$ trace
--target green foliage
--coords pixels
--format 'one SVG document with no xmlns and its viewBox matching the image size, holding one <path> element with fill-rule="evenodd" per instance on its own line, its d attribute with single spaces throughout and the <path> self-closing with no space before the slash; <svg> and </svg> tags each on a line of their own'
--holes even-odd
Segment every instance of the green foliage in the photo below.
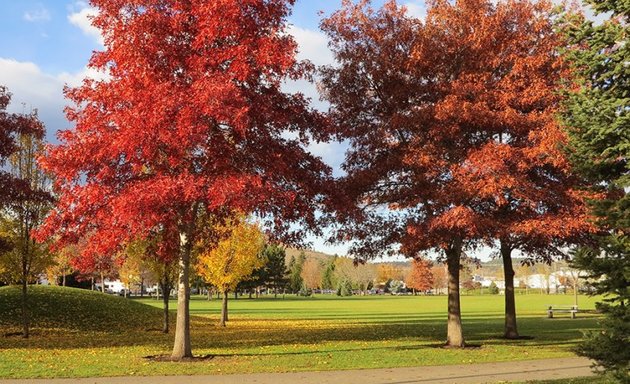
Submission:
<svg viewBox="0 0 630 384">
<path fill-rule="evenodd" d="M 498 287 L 494 281 L 492 281 L 488 289 L 488 292 L 491 294 L 495 294 L 493 295 L 499 294 L 500 291 Z"/>
<path fill-rule="evenodd" d="M 578 348 L 578 353 L 593 359 L 620 381 L 626 383 L 630 382 L 630 291 L 629 287 L 630 275 L 630 266 L 628 252 L 623 243 L 616 241 L 618 236 L 607 236 L 602 243 L 602 249 L 581 248 L 574 255 L 574 265 L 590 272 L 591 285 L 597 294 L 607 295 L 603 302 L 597 305 L 599 311 L 605 314 L 605 318 L 601 322 L 601 331 L 587 333 L 586 341 Z"/>
<path fill-rule="evenodd" d="M 0 282 L 4 282 L 10 284 L 18 284 L 25 280 L 29 284 L 34 284 L 37 280 L 40 274 L 54 263 L 53 258 L 45 244 L 38 244 L 33 242 L 31 238 L 20 233 L 20 222 L 11 218 L 5 217 L 0 219 L 0 235 L 9 247 L 4 252 L 0 252 Z M 25 262 L 25 269 L 23 262 Z"/>
<path fill-rule="evenodd" d="M 353 291 L 352 282 L 349 280 L 344 279 L 339 282 L 337 289 L 337 296 L 347 297 L 353 295 Z"/>
<path fill-rule="evenodd" d="M 605 319 L 601 321 L 602 330 L 587 333 L 585 342 L 580 345 L 577 349 L 578 353 L 596 360 L 598 364 L 608 371 L 618 380 L 623 383 L 630 383 L 630 307 L 626 306 L 613 306 L 606 304 L 599 304 L 597 308 L 607 314 Z"/>
<path fill-rule="evenodd" d="M 288 282 L 288 277 L 287 279 L 288 271 L 285 262 L 286 254 L 285 249 L 278 245 L 274 244 L 267 244 L 263 250 L 263 256 L 267 261 L 264 267 L 264 278 L 269 287 L 276 293 L 287 286 Z"/>
<path fill-rule="evenodd" d="M 401 292 L 403 288 L 403 284 L 401 281 L 397 280 L 390 280 L 387 285 L 388 291 L 392 294 L 397 294 Z"/>
<path fill-rule="evenodd" d="M 325 290 L 330 290 L 335 289 L 336 285 L 335 272 L 335 268 L 337 256 L 329 259 L 326 264 L 324 270 L 322 274 L 321 288 Z"/>
<path fill-rule="evenodd" d="M 630 32 L 630 3 L 616 0 L 587 0 L 598 12 L 609 12 L 609 18 L 598 26 L 575 15 L 567 16 L 562 25 L 571 46 L 565 53 L 567 61 L 572 63 L 576 78 L 567 94 L 563 119 L 570 135 L 569 155 L 574 167 L 591 186 L 592 191 L 600 195 L 591 201 L 591 208 L 604 235 L 599 237 L 599 247 L 581 249 L 576 255 L 574 265 L 578 268 L 588 271 L 598 293 L 607 295 L 606 301 L 599 306 L 607 317 L 602 323 L 603 330 L 598 333 L 592 333 L 579 350 L 581 354 L 591 358 L 621 381 L 630 383 L 630 331 L 628 313 L 630 302 L 630 198 L 630 106 L 630 68 L 628 61 L 630 50 L 628 39 Z"/>
<path fill-rule="evenodd" d="M 303 285 L 300 290 L 299 289 L 298 295 L 304 297 L 309 297 L 313 295 L 313 291 L 304 284 Z"/>
<path fill-rule="evenodd" d="M 294 256 L 291 257 L 288 268 L 289 270 L 289 281 L 288 285 L 290 290 L 294 293 L 298 293 L 301 289 L 303 285 L 303 280 L 301 275 L 306 257 L 305 253 L 302 251 L 296 259 Z"/>
</svg>

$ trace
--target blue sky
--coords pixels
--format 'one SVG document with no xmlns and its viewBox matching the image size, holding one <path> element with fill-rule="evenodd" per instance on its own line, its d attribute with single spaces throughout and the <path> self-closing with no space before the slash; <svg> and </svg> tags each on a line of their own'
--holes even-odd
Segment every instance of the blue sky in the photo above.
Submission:
<svg viewBox="0 0 630 384">
<path fill-rule="evenodd" d="M 87 1 L 67 0 L 27 0 L 13 1 L 5 0 L 0 2 L 0 34 L 6 37 L 0 40 L 0 84 L 7 86 L 13 95 L 10 110 L 14 112 L 29 111 L 35 107 L 47 128 L 49 140 L 54 141 L 57 130 L 70 128 L 70 123 L 64 118 L 63 109 L 66 104 L 62 92 L 64 85 L 76 85 L 86 76 L 99 76 L 85 67 L 93 51 L 102 49 L 99 32 L 90 25 L 88 16 L 92 11 Z M 333 58 L 326 46 L 326 37 L 317 29 L 320 19 L 319 10 L 327 14 L 339 7 L 341 0 L 297 0 L 290 21 L 291 27 L 290 31 L 295 37 L 300 47 L 300 59 L 309 59 L 318 65 L 333 63 Z M 312 145 L 310 150 L 337 169 L 343 160 L 344 147 L 338 143 Z M 287 90 L 302 92 L 312 98 L 315 106 L 322 109 L 327 107 L 319 101 L 314 85 L 304 82 L 287 84 Z M 347 246 L 343 245 L 332 246 L 324 244 L 321 239 L 312 238 L 314 249 L 330 253 L 345 254 Z M 424 8 L 420 0 L 403 0 L 413 14 L 420 15 Z M 384 0 L 375 0 L 373 5 L 380 6 Z"/>
</svg>

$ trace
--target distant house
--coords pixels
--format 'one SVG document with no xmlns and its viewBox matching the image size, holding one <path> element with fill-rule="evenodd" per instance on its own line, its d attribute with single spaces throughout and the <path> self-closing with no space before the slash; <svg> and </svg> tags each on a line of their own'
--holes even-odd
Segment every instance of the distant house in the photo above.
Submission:
<svg viewBox="0 0 630 384">
<path fill-rule="evenodd" d="M 485 288 L 489 287 L 494 282 L 499 289 L 501 290 L 505 290 L 505 281 L 496 279 L 496 278 L 491 277 L 487 277 L 479 275 L 475 275 L 472 280 L 476 283 L 480 283 L 482 288 L 483 287 Z"/>
</svg>

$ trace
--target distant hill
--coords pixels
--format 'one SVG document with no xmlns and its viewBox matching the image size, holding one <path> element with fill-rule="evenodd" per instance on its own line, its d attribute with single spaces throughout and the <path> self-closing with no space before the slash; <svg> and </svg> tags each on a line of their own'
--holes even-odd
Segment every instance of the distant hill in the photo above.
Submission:
<svg viewBox="0 0 630 384">
<path fill-rule="evenodd" d="M 307 259 L 315 259 L 324 262 L 335 256 L 333 255 L 309 249 L 305 249 L 303 250 L 295 248 L 286 248 L 286 262 L 287 266 L 292 256 L 293 257 L 297 258 L 301 252 L 305 253 Z M 502 258 L 494 258 L 487 261 L 484 261 L 480 263 L 481 270 L 485 273 L 492 273 L 499 270 L 503 268 Z M 385 261 L 378 259 L 372 263 L 376 265 L 385 264 L 392 264 L 400 267 L 405 268 L 410 266 L 410 261 Z M 519 267 L 524 258 L 515 258 L 513 260 L 513 265 L 515 269 Z M 337 255 L 341 257 L 346 255 Z"/>
<path fill-rule="evenodd" d="M 287 266 L 292 256 L 293 257 L 297 258 L 303 251 L 308 259 L 314 259 L 319 260 L 324 262 L 335 256 L 321 252 L 313 250 L 304 249 L 304 250 L 293 248 L 286 248 L 286 260 Z"/>
</svg>

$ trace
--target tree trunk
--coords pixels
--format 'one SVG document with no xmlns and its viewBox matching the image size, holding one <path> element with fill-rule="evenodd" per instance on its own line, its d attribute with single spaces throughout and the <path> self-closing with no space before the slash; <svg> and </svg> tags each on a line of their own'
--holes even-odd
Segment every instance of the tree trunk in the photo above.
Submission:
<svg viewBox="0 0 630 384">
<path fill-rule="evenodd" d="M 448 273 L 448 312 L 447 335 L 447 340 L 446 345 L 452 347 L 463 348 L 465 345 L 461 320 L 460 290 L 459 287 L 460 263 L 462 244 L 462 239 L 455 239 L 453 244 L 450 248 L 446 250 Z"/>
<path fill-rule="evenodd" d="M 238 293 L 235 289 L 234 296 L 235 301 L 237 298 L 238 300 Z"/>
<path fill-rule="evenodd" d="M 219 325 L 223 327 L 225 327 L 228 320 L 228 292 L 227 290 L 223 292 L 222 305 L 221 316 Z"/>
<path fill-rule="evenodd" d="M 174 346 L 171 357 L 175 360 L 179 360 L 193 357 L 192 352 L 190 334 L 190 324 L 189 307 L 190 289 L 189 284 L 190 262 L 191 247 L 190 230 L 188 233 L 180 235 L 180 245 L 182 249 L 180 252 L 178 286 L 177 309 L 177 315 Z M 167 296 L 167 292 L 163 292 L 163 296 Z"/>
<path fill-rule="evenodd" d="M 516 339 L 520 337 L 517 330 L 517 322 L 515 300 L 514 277 L 514 272 L 511 254 L 512 250 L 511 246 L 506 242 L 508 241 L 501 240 L 500 245 L 504 271 L 505 285 L 505 293 L 504 297 L 505 301 L 505 314 L 504 337 L 508 339 Z"/>
<path fill-rule="evenodd" d="M 100 272 L 101 284 L 101 289 L 102 293 L 105 293 L 105 287 L 104 272 L 102 271 Z"/>
<path fill-rule="evenodd" d="M 65 287 L 66 285 L 66 274 L 64 273 L 62 277 L 62 286 Z"/>
<path fill-rule="evenodd" d="M 144 296 L 144 278 L 141 278 L 140 289 L 140 297 L 143 298 Z"/>
<path fill-rule="evenodd" d="M 27 279 L 23 277 L 22 282 L 22 291 L 21 298 L 22 304 L 22 324 L 23 328 L 22 335 L 23 338 L 29 338 L 29 329 L 30 317 L 28 305 L 28 295 L 27 297 L 28 290 Z"/>
<path fill-rule="evenodd" d="M 212 292 L 210 288 L 207 288 L 207 300 L 210 301 L 212 300 Z"/>
</svg>

